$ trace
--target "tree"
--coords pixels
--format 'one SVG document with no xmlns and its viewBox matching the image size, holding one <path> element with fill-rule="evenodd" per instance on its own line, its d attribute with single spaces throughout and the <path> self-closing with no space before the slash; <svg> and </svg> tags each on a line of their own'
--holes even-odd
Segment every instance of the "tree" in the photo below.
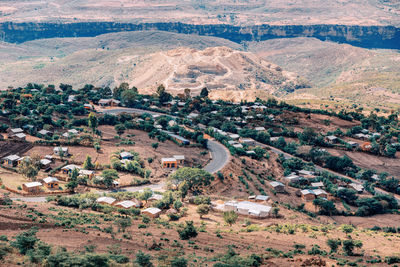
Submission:
<svg viewBox="0 0 400 267">
<path fill-rule="evenodd" d="M 79 173 L 78 169 L 75 168 L 70 174 L 69 177 L 69 181 L 66 186 L 71 192 L 74 192 L 75 189 L 78 185 L 78 179 Z"/>
<path fill-rule="evenodd" d="M 119 87 L 115 87 L 113 91 L 113 95 L 114 97 L 119 99 L 124 91 L 128 90 L 129 88 L 129 84 L 125 82 L 123 83 L 121 83 Z"/>
<path fill-rule="evenodd" d="M 273 216 L 277 218 L 279 215 L 279 211 L 281 210 L 277 207 L 274 207 L 272 210 L 272 214 L 275 215 Z"/>
<path fill-rule="evenodd" d="M 233 211 L 227 211 L 223 213 L 223 217 L 225 222 L 231 226 L 236 223 L 236 222 L 238 218 L 238 214 Z"/>
<path fill-rule="evenodd" d="M 188 263 L 186 259 L 183 257 L 176 257 L 171 261 L 170 266 L 173 267 L 186 267 Z"/>
<path fill-rule="evenodd" d="M 343 244 L 343 250 L 346 254 L 350 256 L 354 255 L 354 249 L 357 248 L 361 248 L 363 246 L 362 242 L 358 240 L 354 240 L 350 239 L 351 240 L 344 240 L 342 244 Z"/>
<path fill-rule="evenodd" d="M 85 161 L 83 165 L 83 168 L 89 170 L 93 170 L 94 168 L 94 164 L 93 164 L 90 156 L 88 155 L 87 154 Z"/>
<path fill-rule="evenodd" d="M 183 229 L 178 230 L 179 235 L 182 240 L 187 240 L 198 235 L 197 231 L 193 224 L 193 221 L 187 221 L 184 223 L 186 223 Z"/>
<path fill-rule="evenodd" d="M 210 206 L 206 204 L 201 204 L 197 207 L 196 211 L 200 216 L 201 219 L 203 216 L 208 214 L 210 210 Z"/>
<path fill-rule="evenodd" d="M 121 135 L 125 132 L 126 128 L 123 124 L 117 124 L 116 126 L 115 124 L 115 129 L 118 135 Z"/>
<path fill-rule="evenodd" d="M 161 84 L 162 85 L 159 85 L 157 89 L 157 93 L 158 95 L 159 101 L 161 104 L 166 102 L 170 100 L 171 99 L 171 95 L 170 94 L 166 92 L 166 90 L 165 86 Z"/>
<path fill-rule="evenodd" d="M 111 187 L 113 184 L 114 180 L 118 179 L 119 177 L 118 172 L 116 170 L 112 169 L 107 169 L 103 171 L 101 175 L 103 178 L 102 182 L 104 182 L 102 183 L 108 187 Z"/>
<path fill-rule="evenodd" d="M 147 188 L 146 187 L 143 191 L 143 192 L 140 193 L 139 198 L 141 200 L 146 201 L 146 205 L 148 200 L 153 194 L 153 191 L 151 189 Z"/>
<path fill-rule="evenodd" d="M 158 148 L 159 144 L 157 141 L 156 143 L 152 143 L 151 145 L 154 150 L 156 150 Z"/>
<path fill-rule="evenodd" d="M 209 185 L 214 178 L 211 174 L 204 170 L 203 169 L 195 168 L 184 167 L 179 169 L 175 172 L 169 176 L 169 180 L 176 185 L 178 185 L 181 189 L 185 189 L 186 191 L 181 190 L 182 198 L 187 194 L 187 191 L 194 191 L 199 192 L 201 186 Z M 184 187 L 180 187 L 182 183 L 186 183 Z"/>
<path fill-rule="evenodd" d="M 332 253 L 336 252 L 338 248 L 341 244 L 341 240 L 339 239 L 328 239 L 327 241 L 327 245 L 329 246 L 331 250 L 330 253 Z"/>
<path fill-rule="evenodd" d="M 31 158 L 24 158 L 20 164 L 18 166 L 18 172 L 30 180 L 35 181 L 37 176 L 39 172 L 39 168 L 37 163 Z"/>
<path fill-rule="evenodd" d="M 321 198 L 316 198 L 315 200 L 314 198 L 313 204 L 320 209 L 319 213 L 323 215 L 326 215 L 333 216 L 331 215 L 337 212 L 335 204 L 331 201 Z"/>
<path fill-rule="evenodd" d="M 121 97 L 121 99 L 124 105 L 128 106 L 126 107 L 130 107 L 134 106 L 136 98 L 137 98 L 137 88 L 135 92 L 135 90 L 129 89 L 131 90 L 126 90 L 122 92 Z"/>
<path fill-rule="evenodd" d="M 115 223 L 118 227 L 119 230 L 122 230 L 122 232 L 125 232 L 126 228 L 132 225 L 132 222 L 130 218 L 128 217 L 126 218 L 120 218 L 115 221 Z"/>
<path fill-rule="evenodd" d="M 184 88 L 185 99 L 187 100 L 191 98 L 191 90 L 187 88 L 185 90 Z"/>
<path fill-rule="evenodd" d="M 151 255 L 143 253 L 142 251 L 139 251 L 136 255 L 135 263 L 142 267 L 150 267 L 154 266 L 151 261 Z"/>
<path fill-rule="evenodd" d="M 25 255 L 29 250 L 33 249 L 35 245 L 39 240 L 36 236 L 37 230 L 37 228 L 31 228 L 30 230 L 23 232 L 15 237 L 16 240 L 12 242 L 11 243 L 12 246 L 18 249 L 20 253 Z"/>
<path fill-rule="evenodd" d="M 200 97 L 205 98 L 206 96 L 207 98 L 209 93 L 207 88 L 206 87 L 202 88 L 202 89 L 200 93 Z"/>
<path fill-rule="evenodd" d="M 88 124 L 89 128 L 91 128 L 92 132 L 93 137 L 95 133 L 98 126 L 98 120 L 94 113 L 92 112 L 91 112 L 88 117 Z"/>
</svg>

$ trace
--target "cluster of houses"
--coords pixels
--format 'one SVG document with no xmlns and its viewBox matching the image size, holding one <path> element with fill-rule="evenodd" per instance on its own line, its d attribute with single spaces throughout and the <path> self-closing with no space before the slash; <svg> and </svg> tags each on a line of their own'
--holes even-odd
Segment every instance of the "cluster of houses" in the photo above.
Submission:
<svg viewBox="0 0 400 267">
<path fill-rule="evenodd" d="M 8 139 L 21 141 L 25 141 L 26 139 L 26 134 L 25 134 L 23 129 L 19 128 L 12 128 L 8 129 Z"/>
<path fill-rule="evenodd" d="M 138 208 L 142 208 L 144 204 L 140 201 L 136 199 L 129 200 L 117 201 L 117 199 L 111 197 L 103 196 L 104 197 L 99 197 L 96 201 L 98 204 L 114 206 L 115 207 L 123 209 Z M 160 215 L 162 211 L 160 209 L 153 207 L 149 207 L 141 211 L 141 213 L 151 218 L 156 218 Z M 162 196 L 154 193 L 152 197 L 148 199 L 147 203 L 151 203 L 152 201 L 156 201 L 162 199 Z"/>
<path fill-rule="evenodd" d="M 28 161 L 32 159 L 28 156 L 21 157 L 15 154 L 12 154 L 2 158 L 2 164 L 7 167 L 12 168 L 16 167 L 24 161 Z M 46 157 L 40 160 L 40 166 L 44 171 L 48 171 L 51 167 L 52 162 L 53 164 L 52 157 L 48 155 L 46 155 Z"/>
<path fill-rule="evenodd" d="M 266 218 L 270 216 L 272 207 L 266 204 L 270 197 L 262 195 L 257 196 L 250 196 L 248 201 L 233 201 L 235 200 L 224 202 L 212 202 L 212 206 L 214 210 L 224 212 L 229 211 L 233 211 L 240 215 L 247 216 L 255 218 Z"/>
<path fill-rule="evenodd" d="M 41 180 L 41 182 L 38 181 L 25 183 L 22 185 L 22 189 L 26 192 L 33 194 L 37 194 L 41 192 L 42 190 L 42 186 L 44 186 L 49 189 L 52 190 L 56 190 L 60 189 L 59 182 L 60 182 L 57 178 L 49 176 Z"/>
</svg>

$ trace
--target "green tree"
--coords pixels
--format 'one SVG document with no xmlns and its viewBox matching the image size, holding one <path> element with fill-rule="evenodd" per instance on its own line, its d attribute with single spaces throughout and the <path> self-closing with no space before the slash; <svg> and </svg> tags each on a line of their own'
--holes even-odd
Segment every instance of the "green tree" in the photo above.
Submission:
<svg viewBox="0 0 400 267">
<path fill-rule="evenodd" d="M 132 222 L 130 218 L 128 217 L 124 218 L 118 218 L 115 222 L 115 223 L 120 231 L 121 229 L 123 233 L 124 231 L 125 233 L 126 228 L 132 225 Z"/>
<path fill-rule="evenodd" d="M 139 199 L 147 202 L 145 203 L 147 204 L 148 199 L 153 195 L 153 191 L 151 189 L 147 188 L 145 188 L 139 195 Z"/>
<path fill-rule="evenodd" d="M 29 250 L 33 249 L 35 245 L 39 240 L 36 236 L 37 230 L 37 228 L 31 228 L 30 230 L 23 232 L 15 237 L 16 240 L 12 242 L 11 243 L 12 246 L 18 249 L 21 254 L 25 255 Z"/>
<path fill-rule="evenodd" d="M 103 179 L 102 181 L 104 185 L 108 186 L 106 187 L 111 187 L 113 184 L 114 180 L 118 179 L 119 177 L 118 172 L 116 170 L 112 169 L 107 169 L 103 171 L 101 175 Z"/>
<path fill-rule="evenodd" d="M 171 99 L 171 95 L 170 94 L 166 92 L 166 90 L 165 86 L 161 84 L 161 85 L 158 86 L 157 91 L 159 101 L 161 104 L 166 102 L 170 100 Z"/>
<path fill-rule="evenodd" d="M 156 150 L 158 148 L 159 144 L 157 141 L 156 143 L 152 143 L 151 145 L 154 150 Z"/>
<path fill-rule="evenodd" d="M 209 94 L 208 90 L 205 86 L 204 89 L 203 87 L 200 93 L 200 97 L 204 98 L 208 96 Z"/>
<path fill-rule="evenodd" d="M 357 248 L 361 248 L 363 246 L 362 242 L 358 240 L 354 240 L 350 239 L 351 240 L 345 240 L 342 242 L 343 246 L 342 248 L 346 255 L 353 256 L 354 254 L 354 249 Z"/>
<path fill-rule="evenodd" d="M 315 200 L 314 198 L 313 204 L 320 209 L 319 213 L 323 215 L 327 215 L 332 216 L 333 213 L 334 215 L 337 211 L 335 204 L 331 201 L 321 198 L 316 198 Z"/>
<path fill-rule="evenodd" d="M 198 235 L 196 228 L 194 226 L 193 221 L 187 221 L 184 223 L 186 223 L 184 227 L 182 229 L 178 230 L 178 233 L 181 239 L 183 240 L 187 240 Z"/>
<path fill-rule="evenodd" d="M 238 218 L 238 214 L 233 211 L 227 211 L 223 213 L 223 218 L 225 222 L 231 226 L 236 223 L 236 222 Z"/>
<path fill-rule="evenodd" d="M 93 137 L 95 133 L 98 126 L 98 120 L 96 116 L 93 112 L 91 112 L 88 117 L 88 124 L 89 128 L 91 128 L 92 132 Z"/>
<path fill-rule="evenodd" d="M 196 211 L 200 216 L 201 219 L 203 216 L 208 214 L 210 210 L 210 206 L 207 204 L 201 204 L 197 207 Z"/>
<path fill-rule="evenodd" d="M 188 261 L 183 257 L 176 257 L 171 261 L 170 266 L 173 267 L 186 267 L 188 263 Z"/>
<path fill-rule="evenodd" d="M 203 169 L 195 168 L 184 167 L 179 169 L 175 172 L 169 176 L 169 180 L 174 184 L 179 186 L 181 188 L 181 184 L 185 184 L 185 190 L 180 190 L 183 198 L 187 193 L 187 191 L 200 192 L 202 186 L 209 185 L 214 178 L 211 174 L 204 170 Z"/>
<path fill-rule="evenodd" d="M 143 253 L 142 251 L 139 251 L 136 255 L 135 263 L 142 267 L 152 267 L 153 265 L 151 261 L 152 258 L 151 255 Z"/>
<path fill-rule="evenodd" d="M 32 159 L 29 159 L 25 158 L 18 166 L 18 172 L 28 179 L 34 181 L 35 181 L 37 176 L 39 172 L 39 168 Z"/>
<path fill-rule="evenodd" d="M 329 246 L 331 250 L 330 253 L 333 253 L 337 252 L 338 247 L 340 246 L 342 242 L 341 241 L 340 239 L 328 239 L 327 241 L 327 245 Z"/>
<path fill-rule="evenodd" d="M 123 91 L 121 95 L 121 99 L 124 105 L 128 107 L 133 107 L 135 103 L 137 96 L 137 91 L 130 89 L 128 90 Z"/>
<path fill-rule="evenodd" d="M 79 172 L 77 168 L 75 168 L 69 175 L 69 181 L 66 186 L 71 192 L 74 192 L 75 189 L 78 185 L 78 180 Z"/>
<path fill-rule="evenodd" d="M 87 155 L 83 165 L 83 168 L 89 170 L 93 170 L 95 166 L 94 165 L 92 162 L 92 160 L 90 156 L 88 155 Z"/>
<path fill-rule="evenodd" d="M 117 124 L 116 126 L 115 124 L 115 129 L 118 135 L 121 135 L 125 132 L 126 128 L 123 124 Z"/>
</svg>

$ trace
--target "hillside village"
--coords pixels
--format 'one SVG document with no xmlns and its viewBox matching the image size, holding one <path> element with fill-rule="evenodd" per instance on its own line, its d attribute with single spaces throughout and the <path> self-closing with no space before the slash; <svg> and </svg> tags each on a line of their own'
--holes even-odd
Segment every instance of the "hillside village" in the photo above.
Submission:
<svg viewBox="0 0 400 267">
<path fill-rule="evenodd" d="M 394 112 L 386 117 L 343 110 L 338 113 L 322 110 L 300 108 L 275 100 L 236 103 L 209 99 L 206 87 L 198 96 L 193 96 L 189 90 L 173 97 L 161 84 L 154 95 L 140 95 L 136 88 L 124 83 L 112 90 L 87 85 L 79 90 L 63 83 L 59 86 L 30 84 L 23 88 L 9 89 L 1 92 L 0 137 L 2 212 L 9 206 L 24 205 L 34 213 L 26 222 L 41 229 L 29 233 L 34 236 L 50 225 L 67 229 L 80 225 L 77 218 L 90 217 L 77 232 L 99 231 L 98 236 L 110 234 L 128 242 L 140 238 L 141 228 L 155 239 L 157 223 L 168 232 L 176 228 L 181 240 L 189 240 L 189 247 L 195 251 L 197 233 L 208 233 L 206 223 L 224 243 L 222 235 L 232 236 L 231 250 L 239 251 L 244 245 L 231 231 L 244 232 L 271 231 L 272 227 L 283 224 L 288 228 L 281 231 L 293 235 L 300 226 L 289 227 L 290 223 L 306 227 L 332 227 L 327 232 L 341 226 L 346 236 L 336 237 L 336 248 L 332 248 L 333 240 L 310 246 L 306 257 L 303 245 L 289 251 L 261 249 L 258 242 L 246 253 L 212 259 L 224 266 L 259 266 L 292 265 L 280 260 L 296 258 L 302 266 L 334 264 L 350 264 L 358 260 L 363 264 L 400 262 L 400 256 L 388 249 L 379 262 L 367 241 L 363 250 L 360 236 L 351 237 L 351 232 L 374 228 L 372 235 L 378 236 L 383 231 L 390 232 L 393 239 L 400 243 L 400 227 L 398 220 L 400 197 L 400 166 L 398 162 L 400 147 L 399 115 Z M 156 262 L 155 251 L 164 251 L 168 255 L 157 261 L 168 266 L 187 266 L 172 264 L 175 254 L 182 263 L 197 260 L 205 264 L 211 259 L 199 252 L 202 258 L 177 252 L 178 243 L 161 245 L 154 241 L 151 247 L 142 239 L 141 252 L 148 248 L 148 259 Z M 104 260 L 124 264 L 133 261 L 132 256 L 121 254 Z M 386 216 L 381 225 L 375 227 L 367 222 L 375 216 Z M 25 214 L 12 212 L 3 219 L 11 223 L 17 217 L 26 219 Z M 69 223 L 58 221 L 69 213 Z M 336 252 L 343 242 L 344 255 Z M 113 220 L 118 228 L 118 234 L 112 231 Z M 176 247 L 169 254 L 164 246 Z M 351 222 L 359 222 L 360 230 L 356 225 L 350 226 Z M 332 249 L 328 256 L 326 251 L 328 245 Z M 238 220 L 244 221 L 242 226 L 237 225 Z M 237 265 L 228 265 L 235 260 Z"/>
</svg>

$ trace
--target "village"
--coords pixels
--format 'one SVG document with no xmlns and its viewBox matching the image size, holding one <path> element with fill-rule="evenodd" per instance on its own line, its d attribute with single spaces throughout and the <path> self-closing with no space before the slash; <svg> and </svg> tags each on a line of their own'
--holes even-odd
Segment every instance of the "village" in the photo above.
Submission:
<svg viewBox="0 0 400 267">
<path fill-rule="evenodd" d="M 21 88 L 3 92 L 0 125 L 2 131 L 0 143 L 1 166 L 0 170 L 1 188 L 4 198 L 27 203 L 41 203 L 50 209 L 63 207 L 85 213 L 95 212 L 104 216 L 126 217 L 129 222 L 141 215 L 144 221 L 191 222 L 198 214 L 201 222 L 207 219 L 232 226 L 238 220 L 243 220 L 245 226 L 262 225 L 299 216 L 314 223 L 315 219 L 338 223 L 376 215 L 388 216 L 390 224 L 395 223 L 390 216 L 398 211 L 400 197 L 398 176 L 400 172 L 396 167 L 387 169 L 372 163 L 382 161 L 384 166 L 396 165 L 399 136 L 388 128 L 394 126 L 395 116 L 386 118 L 366 117 L 360 113 L 337 113 L 318 110 L 303 110 L 274 100 L 238 103 L 210 100 L 204 91 L 199 97 L 183 96 L 173 97 L 161 89 L 157 95 L 140 95 L 135 91 L 130 99 L 123 93 L 116 94 L 100 88 L 88 88 L 76 91 L 50 88 L 35 89 Z M 38 103 L 45 108 L 33 109 Z M 367 160 L 359 162 L 360 154 Z"/>
</svg>

